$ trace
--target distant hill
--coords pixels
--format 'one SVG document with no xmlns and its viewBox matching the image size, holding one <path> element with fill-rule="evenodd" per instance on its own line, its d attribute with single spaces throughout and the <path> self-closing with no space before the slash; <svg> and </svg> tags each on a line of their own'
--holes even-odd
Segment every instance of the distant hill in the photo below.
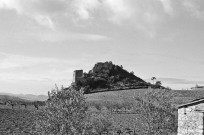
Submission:
<svg viewBox="0 0 204 135">
<path fill-rule="evenodd" d="M 133 88 L 131 89 L 138 88 L 147 88 L 147 87 L 152 84 L 149 84 L 142 79 L 136 76 L 133 71 L 129 72 L 128 71 L 124 69 L 122 65 L 120 66 L 114 64 L 110 61 L 111 62 L 102 62 L 96 63 L 92 69 L 88 73 L 84 73 L 84 77 L 77 82 L 77 86 L 84 87 L 86 87 L 87 88 L 85 92 L 87 93 L 94 92 L 101 90 L 107 91 L 108 90 L 126 89 Z"/>
<path fill-rule="evenodd" d="M 9 101 L 17 103 L 20 102 L 31 102 L 28 100 L 22 99 L 18 97 L 6 95 L 0 95 L 0 102 L 4 103 L 5 102 Z"/>
<path fill-rule="evenodd" d="M 6 95 L 18 98 L 30 101 L 44 101 L 48 99 L 48 96 L 43 95 L 39 95 L 25 94 L 18 94 L 4 93 L 0 93 L 0 97 L 2 95 Z"/>
</svg>

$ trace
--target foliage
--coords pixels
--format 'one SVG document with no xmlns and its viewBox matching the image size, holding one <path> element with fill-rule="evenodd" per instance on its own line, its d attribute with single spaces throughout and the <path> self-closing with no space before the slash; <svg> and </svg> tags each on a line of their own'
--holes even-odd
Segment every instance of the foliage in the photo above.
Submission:
<svg viewBox="0 0 204 135">
<path fill-rule="evenodd" d="M 3 135 L 30 135 L 30 134 L 34 135 L 36 134 L 34 128 L 35 130 L 35 117 L 33 113 L 31 111 L 23 109 L 2 109 L 1 107 L 0 112 L 0 134 Z"/>
<path fill-rule="evenodd" d="M 154 135 L 152 134 L 161 135 L 171 135 L 176 129 L 176 124 L 175 126 L 176 120 L 171 103 L 172 98 L 170 90 L 162 89 L 163 90 L 153 89 L 149 91 L 143 96 L 141 97 L 136 97 L 135 100 L 134 109 L 138 111 L 139 111 L 139 115 L 142 120 L 140 121 L 142 121 L 140 125 L 140 133 L 146 135 Z"/>
<path fill-rule="evenodd" d="M 156 81 L 155 85 L 160 86 L 162 85 L 161 81 Z"/>
<path fill-rule="evenodd" d="M 82 91 L 76 91 L 73 87 L 69 87 L 71 88 L 58 90 L 58 88 L 57 88 L 49 93 L 49 97 L 50 96 L 48 101 L 44 107 L 38 111 L 37 124 L 37 131 L 42 134 L 57 135 L 91 135 L 93 130 L 91 124 L 88 120 L 87 108 L 85 104 L 85 99 Z"/>
<path fill-rule="evenodd" d="M 95 65 L 92 70 L 91 70 L 87 73 L 85 73 L 83 79 L 82 79 L 76 84 L 80 87 L 88 87 L 89 92 L 85 91 L 87 93 L 91 92 L 91 90 L 101 89 L 105 89 L 105 88 L 109 89 L 117 87 L 122 87 L 126 86 L 127 87 L 131 85 L 139 86 L 143 86 L 145 85 L 147 86 L 146 82 L 140 78 L 134 75 L 134 72 L 129 72 L 126 70 L 121 66 L 115 65 L 110 61 L 110 62 L 99 63 L 95 64 Z"/>
<path fill-rule="evenodd" d="M 113 122 L 111 118 L 110 112 L 108 111 L 106 107 L 102 107 L 99 113 L 91 113 L 90 121 L 93 125 L 93 127 L 95 130 L 97 134 L 101 134 L 106 131 L 108 131 L 111 127 L 112 129 L 113 123 Z"/>
<path fill-rule="evenodd" d="M 48 101 L 44 107 L 38 111 L 37 116 L 37 120 L 36 127 L 37 131 L 39 134 L 60 135 L 93 135 L 100 134 L 105 130 L 112 125 L 110 119 L 109 115 L 104 109 L 100 107 L 100 111 L 98 112 L 90 112 L 85 100 L 83 93 L 83 89 L 79 90 L 78 91 L 76 87 L 70 87 L 65 89 L 62 87 L 60 91 L 57 86 L 56 89 L 48 93 L 49 97 Z"/>
<path fill-rule="evenodd" d="M 156 80 L 156 77 L 152 77 L 151 79 L 153 82 L 154 85 L 154 80 Z"/>
</svg>

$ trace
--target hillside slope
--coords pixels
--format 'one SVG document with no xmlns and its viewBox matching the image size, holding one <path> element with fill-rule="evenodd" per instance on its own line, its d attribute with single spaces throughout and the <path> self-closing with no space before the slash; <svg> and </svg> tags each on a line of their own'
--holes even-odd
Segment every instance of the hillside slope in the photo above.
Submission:
<svg viewBox="0 0 204 135">
<path fill-rule="evenodd" d="M 114 103 L 130 102 L 134 102 L 134 97 L 137 96 L 141 96 L 145 94 L 148 90 L 149 89 L 132 89 L 130 90 L 112 91 L 102 92 L 98 93 L 86 94 L 85 95 L 87 102 L 104 103 L 109 103 L 107 102 Z M 173 97 L 172 103 L 176 106 L 187 103 L 198 98 L 200 98 L 204 97 L 204 91 L 192 91 L 184 90 L 186 91 L 180 90 L 171 90 Z"/>
</svg>

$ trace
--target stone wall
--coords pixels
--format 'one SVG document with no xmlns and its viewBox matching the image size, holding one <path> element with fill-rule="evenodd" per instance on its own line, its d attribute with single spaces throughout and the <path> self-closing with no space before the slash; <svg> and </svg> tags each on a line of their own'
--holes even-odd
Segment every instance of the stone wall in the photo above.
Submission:
<svg viewBox="0 0 204 135">
<path fill-rule="evenodd" d="M 197 105 L 187 106 L 186 108 L 184 107 L 178 109 L 178 135 L 203 135 L 203 113 L 196 110 L 202 110 L 204 108 L 204 104 L 202 103 L 201 103 Z"/>
</svg>

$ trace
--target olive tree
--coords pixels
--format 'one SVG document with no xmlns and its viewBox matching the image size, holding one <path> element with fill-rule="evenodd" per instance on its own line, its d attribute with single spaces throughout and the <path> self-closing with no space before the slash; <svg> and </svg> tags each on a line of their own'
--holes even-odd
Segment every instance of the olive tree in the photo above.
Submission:
<svg viewBox="0 0 204 135">
<path fill-rule="evenodd" d="M 49 98 L 45 106 L 41 109 L 39 110 L 37 115 L 38 115 L 36 123 L 37 132 L 41 134 L 58 135 L 90 135 L 94 134 L 94 131 L 92 125 L 89 121 L 88 118 L 89 118 L 89 114 L 87 112 L 87 108 L 85 103 L 85 99 L 82 90 L 78 91 L 76 91 L 73 87 L 65 88 L 67 89 L 62 88 L 60 91 L 56 86 L 56 89 L 49 92 Z"/>
<path fill-rule="evenodd" d="M 144 135 L 170 135 L 174 133 L 175 133 L 176 129 L 176 124 L 175 126 L 176 120 L 171 103 L 171 98 L 172 100 L 171 92 L 170 90 L 162 89 L 153 89 L 148 91 L 144 94 L 144 95 L 136 97 L 135 96 L 134 110 L 137 111 L 138 115 L 138 123 L 136 123 L 138 128 L 138 130 L 137 132 Z"/>
</svg>

